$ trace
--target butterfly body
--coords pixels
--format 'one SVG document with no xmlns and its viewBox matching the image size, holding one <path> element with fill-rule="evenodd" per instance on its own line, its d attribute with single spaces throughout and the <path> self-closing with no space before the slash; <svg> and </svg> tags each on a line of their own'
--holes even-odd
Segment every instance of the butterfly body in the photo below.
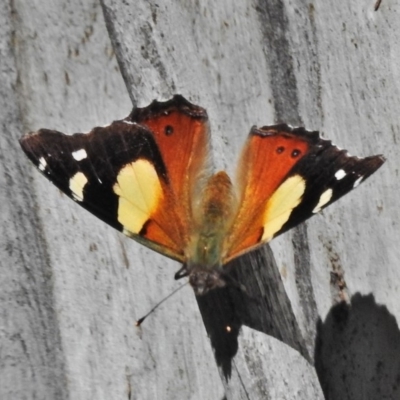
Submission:
<svg viewBox="0 0 400 400">
<path fill-rule="evenodd" d="M 195 202 L 196 205 L 193 216 L 194 223 L 190 237 L 189 244 L 185 252 L 185 266 L 191 284 L 195 289 L 196 294 L 200 294 L 205 291 L 206 292 L 214 287 L 219 287 L 224 286 L 225 282 L 221 276 L 223 273 L 224 243 L 232 223 L 236 208 L 236 200 L 231 181 L 228 175 L 223 170 L 211 176 L 206 185 L 202 194 L 202 198 Z"/>
<path fill-rule="evenodd" d="M 183 264 L 176 277 L 187 276 L 197 295 L 226 284 L 226 263 L 275 237 L 315 214 L 351 190 L 373 173 L 384 163 L 382 155 L 363 158 L 352 157 L 319 136 L 318 132 L 310 132 L 302 128 L 292 128 L 283 124 L 251 129 L 240 158 L 234 184 L 225 172 L 212 173 L 208 122 L 206 110 L 177 95 L 167 102 L 155 102 L 144 108 L 135 108 L 127 118 L 101 128 L 95 128 L 88 134 L 65 135 L 60 132 L 42 129 L 21 138 L 21 145 L 26 154 L 42 173 L 73 200 L 107 223 L 137 241 Z"/>
</svg>

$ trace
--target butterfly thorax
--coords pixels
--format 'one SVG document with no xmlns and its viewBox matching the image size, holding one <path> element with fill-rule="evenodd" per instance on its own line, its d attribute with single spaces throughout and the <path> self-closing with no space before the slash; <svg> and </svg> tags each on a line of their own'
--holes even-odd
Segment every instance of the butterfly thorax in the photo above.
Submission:
<svg viewBox="0 0 400 400">
<path fill-rule="evenodd" d="M 190 282 L 196 294 L 203 294 L 213 288 L 224 286 L 226 282 L 221 278 L 222 266 L 222 259 L 223 243 L 233 218 L 235 210 L 235 198 L 231 181 L 226 172 L 219 172 L 210 177 L 195 208 L 194 222 L 188 247 L 186 253 L 187 260 L 186 267 Z"/>
</svg>

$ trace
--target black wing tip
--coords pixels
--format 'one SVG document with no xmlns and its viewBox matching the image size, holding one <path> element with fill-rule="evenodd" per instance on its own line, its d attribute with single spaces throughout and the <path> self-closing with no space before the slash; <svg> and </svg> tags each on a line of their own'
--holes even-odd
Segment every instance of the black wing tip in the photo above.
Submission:
<svg viewBox="0 0 400 400">
<path fill-rule="evenodd" d="M 40 129 L 36 131 L 32 131 L 25 134 L 19 139 L 19 143 L 21 144 L 27 142 L 45 135 L 65 135 L 64 133 L 54 130 L 43 128 Z"/>
<path fill-rule="evenodd" d="M 66 135 L 62 133 L 54 130 L 46 129 L 42 128 L 37 131 L 32 131 L 25 134 L 19 139 L 19 143 L 22 149 L 35 164 L 37 164 L 37 160 L 35 163 L 35 158 L 32 153 L 40 147 L 43 142 L 45 137 L 52 137 L 62 135 Z"/>
<path fill-rule="evenodd" d="M 19 139 L 19 142 L 21 146 L 34 137 L 38 135 L 41 130 L 37 131 L 31 131 L 22 135 Z"/>
<path fill-rule="evenodd" d="M 378 155 L 376 155 L 368 157 L 369 158 L 374 162 L 380 166 L 384 163 L 386 162 L 386 157 L 384 155 L 380 154 Z"/>
<path fill-rule="evenodd" d="M 376 171 L 385 163 L 386 159 L 383 155 L 376 155 L 372 156 L 369 156 L 362 159 L 365 165 L 368 169 L 370 171 L 371 171 L 368 175 L 368 176 L 375 172 Z"/>
<path fill-rule="evenodd" d="M 187 115 L 196 119 L 203 120 L 208 120 L 208 116 L 205 109 L 190 102 L 186 98 L 179 94 L 175 94 L 170 100 L 164 101 L 159 101 L 155 100 L 147 106 L 142 108 L 137 107 L 133 109 L 131 113 L 127 118 L 128 120 L 139 123 L 146 119 L 175 111 L 179 111 Z"/>
<path fill-rule="evenodd" d="M 32 132 L 29 132 L 24 134 L 23 136 L 18 139 L 19 143 L 23 151 L 29 156 L 31 153 L 32 145 L 38 136 L 40 131 L 36 131 Z M 31 157 L 29 157 L 32 161 L 33 161 Z"/>
<path fill-rule="evenodd" d="M 374 156 L 381 161 L 378 162 L 382 163 L 379 165 L 381 165 L 386 162 L 386 157 L 383 155 L 382 154 Z"/>
</svg>

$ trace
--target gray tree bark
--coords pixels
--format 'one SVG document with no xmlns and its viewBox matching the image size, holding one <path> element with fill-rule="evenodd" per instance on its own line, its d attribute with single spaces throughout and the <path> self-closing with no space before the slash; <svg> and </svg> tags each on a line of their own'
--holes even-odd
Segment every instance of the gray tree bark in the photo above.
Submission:
<svg viewBox="0 0 400 400">
<path fill-rule="evenodd" d="M 399 245 L 398 176 L 400 33 L 397 28 L 400 3 L 384 0 L 376 13 L 373 2 L 341 2 L 270 0 L 152 2 L 141 0 L 40 1 L 0 0 L 0 215 L 3 233 L 0 237 L 0 398 L 9 399 L 224 399 L 399 399 L 400 347 Z M 282 122 L 320 130 L 330 139 L 360 156 L 383 153 L 389 160 L 366 183 L 315 218 L 279 238 L 263 249 L 239 259 L 232 267 L 238 279 L 256 295 L 250 300 L 230 289 L 199 300 L 200 311 L 190 287 L 183 288 L 138 329 L 133 322 L 179 285 L 172 278 L 179 265 L 127 239 L 66 199 L 31 167 L 19 148 L 18 139 L 24 132 L 45 127 L 73 133 L 125 117 L 133 105 L 145 106 L 154 99 L 168 99 L 177 92 L 208 110 L 212 131 L 212 143 L 216 168 L 234 172 L 235 158 L 251 126 Z M 231 311 L 235 317 L 235 333 L 226 338 L 218 328 Z"/>
</svg>

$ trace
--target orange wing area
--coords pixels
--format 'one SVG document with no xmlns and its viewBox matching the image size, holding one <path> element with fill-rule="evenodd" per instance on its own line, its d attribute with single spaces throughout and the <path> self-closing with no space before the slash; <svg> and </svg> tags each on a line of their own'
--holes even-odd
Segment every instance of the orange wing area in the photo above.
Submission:
<svg viewBox="0 0 400 400">
<path fill-rule="evenodd" d="M 232 230 L 225 243 L 226 262 L 252 247 L 256 246 L 262 241 L 268 208 L 268 202 L 294 165 L 305 155 L 309 147 L 308 143 L 288 133 L 284 134 L 275 129 L 264 131 L 253 128 L 243 150 L 238 169 L 238 180 L 240 197 L 239 202 L 240 206 Z"/>
<path fill-rule="evenodd" d="M 164 199 L 159 204 L 151 218 L 146 224 L 142 235 L 148 239 L 162 244 L 167 240 L 172 241 L 182 249 L 186 247 L 191 223 L 193 199 L 196 193 L 200 191 L 208 175 L 209 165 L 209 135 L 208 118 L 205 110 L 192 104 L 179 95 L 166 102 L 154 102 L 147 107 L 135 109 L 127 119 L 148 129 L 153 133 L 167 171 L 167 183 L 163 185 Z"/>
</svg>

